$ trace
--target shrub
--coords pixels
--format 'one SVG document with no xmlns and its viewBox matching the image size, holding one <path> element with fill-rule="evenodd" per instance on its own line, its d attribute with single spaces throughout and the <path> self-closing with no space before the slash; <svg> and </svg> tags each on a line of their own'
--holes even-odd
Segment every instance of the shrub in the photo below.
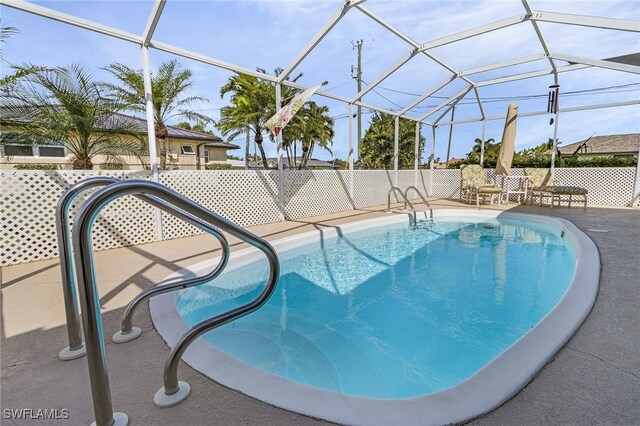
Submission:
<svg viewBox="0 0 640 426">
<path fill-rule="evenodd" d="M 120 163 L 105 163 L 100 165 L 100 169 L 103 170 L 123 170 L 124 166 L 124 164 Z"/>
<path fill-rule="evenodd" d="M 58 168 L 59 167 L 55 164 L 35 163 L 32 163 L 28 164 L 18 164 L 14 165 L 14 169 L 21 170 L 57 170 Z"/>
<path fill-rule="evenodd" d="M 555 166 L 558 168 L 586 168 L 609 167 L 635 167 L 637 163 L 637 158 L 633 157 L 594 157 L 590 158 L 568 157 L 556 157 L 556 162 Z M 522 168 L 526 167 L 545 168 L 550 168 L 551 164 L 551 158 L 535 158 L 521 159 L 515 158 L 512 164 L 512 168 Z M 465 159 L 459 163 L 447 166 L 451 169 L 457 169 L 463 164 L 478 164 L 478 159 Z M 484 164 L 484 168 L 495 168 L 496 164 L 496 159 L 485 159 Z"/>
<path fill-rule="evenodd" d="M 240 170 L 244 168 L 241 168 L 233 167 L 232 165 L 224 163 L 207 163 L 205 167 L 206 170 Z"/>
</svg>

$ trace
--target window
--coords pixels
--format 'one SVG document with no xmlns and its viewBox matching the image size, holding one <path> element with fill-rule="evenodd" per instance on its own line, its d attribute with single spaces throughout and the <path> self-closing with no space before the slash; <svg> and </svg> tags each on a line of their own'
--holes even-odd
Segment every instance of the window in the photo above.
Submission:
<svg viewBox="0 0 640 426">
<path fill-rule="evenodd" d="M 195 152 L 192 145 L 181 145 L 181 153 L 187 155 L 195 155 Z"/>
<path fill-rule="evenodd" d="M 62 146 L 52 146 L 46 145 L 48 146 L 37 146 L 39 153 L 39 157 L 66 157 L 65 152 L 65 148 Z"/>
<path fill-rule="evenodd" d="M 34 146 L 24 145 L 5 145 L 4 150 L 5 156 L 34 156 Z"/>
<path fill-rule="evenodd" d="M 207 163 L 209 162 L 209 150 L 204 150 L 204 162 Z"/>
<path fill-rule="evenodd" d="M 10 139 L 11 135 L 6 134 L 8 140 L 6 145 L 4 147 L 4 155 L 9 157 L 14 156 L 41 157 L 66 157 L 66 151 L 62 142 L 60 141 L 52 142 L 51 144 L 41 145 L 34 144 L 30 145 L 15 143 L 17 144 L 11 144 Z"/>
</svg>

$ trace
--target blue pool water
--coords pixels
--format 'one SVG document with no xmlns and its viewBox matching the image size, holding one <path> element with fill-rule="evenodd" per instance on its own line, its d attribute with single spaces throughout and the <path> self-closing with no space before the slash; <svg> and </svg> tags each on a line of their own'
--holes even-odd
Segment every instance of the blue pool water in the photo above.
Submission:
<svg viewBox="0 0 640 426">
<path fill-rule="evenodd" d="M 252 366 L 302 384 L 355 396 L 389 399 L 409 398 L 449 388 L 465 380 L 488 363 L 534 326 L 559 300 L 569 285 L 575 266 L 575 253 L 554 227 L 515 220 L 491 219 L 480 223 L 456 217 L 411 229 L 404 223 L 352 233 L 281 254 L 281 275 L 276 291 L 267 304 L 254 313 L 206 334 L 205 339 L 220 350 Z M 191 325 L 256 297 L 267 277 L 267 262 L 262 261 L 224 274 L 209 284 L 183 291 L 177 297 L 178 313 Z"/>
</svg>

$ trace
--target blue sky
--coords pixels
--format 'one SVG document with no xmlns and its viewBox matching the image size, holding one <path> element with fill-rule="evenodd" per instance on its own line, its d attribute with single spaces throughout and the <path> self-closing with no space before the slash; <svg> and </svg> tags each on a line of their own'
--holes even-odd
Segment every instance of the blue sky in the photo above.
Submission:
<svg viewBox="0 0 640 426">
<path fill-rule="evenodd" d="M 168 0 L 154 39 L 251 69 L 285 67 L 343 2 L 337 1 L 188 1 Z M 100 68 L 118 61 L 136 68 L 142 67 L 138 46 L 2 6 L 0 10 L 2 25 L 16 26 L 21 33 L 10 38 L 2 48 L 5 61 L 16 64 L 27 62 L 48 66 L 81 63 L 91 67 L 97 80 L 108 78 Z M 354 8 L 349 12 L 295 71 L 304 73 L 300 83 L 313 85 L 328 79 L 328 91 L 351 98 L 356 92 L 356 83 L 351 77 L 351 67 L 357 60 L 351 41 L 363 39 L 363 80 L 369 83 L 410 49 L 408 45 Z M 487 1 L 369 1 L 363 5 L 420 43 L 521 13 L 525 10 L 519 0 Z M 542 52 L 531 23 L 524 23 L 434 49 L 430 52 L 457 70 L 466 69 Z M 640 75 L 591 68 L 560 75 L 561 105 L 565 107 L 640 99 Z M 640 35 L 635 33 L 542 23 L 541 30 L 551 51 L 595 58 L 606 58 L 640 51 Z M 364 97 L 365 102 L 397 110 L 448 77 L 449 72 L 420 53 Z M 640 132 L 640 106 L 631 106 L 561 114 L 559 122 L 559 140 L 567 144 L 595 135 Z M 137 34 L 143 33 L 153 2 L 146 1 L 42 1 L 37 4 Z M 545 95 L 554 78 L 550 76 L 479 88 L 488 116 L 505 114 L 509 102 L 518 103 L 521 112 L 546 110 L 546 97 L 510 100 L 512 96 Z M 531 1 L 530 5 L 536 10 L 640 20 L 640 9 L 635 1 Z M 220 108 L 229 100 L 220 98 L 219 89 L 233 73 L 205 64 L 179 58 L 182 65 L 194 72 L 193 94 L 208 98 L 210 102 L 194 104 L 193 108 L 217 120 Z M 554 135 L 547 115 L 519 118 L 516 149 L 534 146 Z M 345 158 L 348 151 L 347 105 L 316 95 L 314 101 L 328 106 L 336 121 L 333 151 L 340 158 Z M 480 122 L 454 126 L 451 157 L 463 157 L 481 134 Z M 548 62 L 544 60 L 470 76 L 476 82 L 513 74 L 548 68 Z M 456 110 L 456 119 L 480 117 L 472 91 Z M 436 157 L 445 158 L 450 127 L 444 126 L 437 130 Z M 487 123 L 487 137 L 500 140 L 504 123 L 499 120 Z M 410 115 L 417 117 L 440 102 L 442 97 L 421 102 Z M 463 88 L 463 83 L 457 80 L 434 94 L 446 98 Z M 151 50 L 152 68 L 174 56 Z M 266 141 L 267 155 L 275 155 L 275 145 Z M 367 128 L 371 112 L 364 110 L 363 127 Z M 316 150 L 316 157 L 328 159 L 332 154 Z M 424 126 L 423 131 L 430 145 L 431 127 Z M 602 88 L 610 88 L 589 93 L 580 91 Z"/>
</svg>

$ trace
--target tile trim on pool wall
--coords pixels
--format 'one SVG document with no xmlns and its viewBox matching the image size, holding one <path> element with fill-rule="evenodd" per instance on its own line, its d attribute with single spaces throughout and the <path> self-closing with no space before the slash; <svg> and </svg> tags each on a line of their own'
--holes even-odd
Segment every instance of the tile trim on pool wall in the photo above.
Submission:
<svg viewBox="0 0 640 426">
<path fill-rule="evenodd" d="M 263 401 L 296 412 L 340 423 L 400 425 L 421 423 L 437 425 L 463 421 L 483 414 L 499 406 L 514 395 L 533 378 L 535 374 L 565 343 L 576 331 L 593 306 L 597 294 L 600 270 L 600 258 L 594 243 L 572 223 L 563 219 L 529 214 L 483 211 L 435 210 L 434 217 L 474 217 L 489 219 L 501 217 L 539 222 L 551 225 L 560 231 L 565 230 L 565 236 L 576 252 L 576 268 L 570 284 L 558 303 L 541 319 L 539 323 L 468 379 L 449 389 L 413 398 L 393 400 L 372 399 L 347 395 L 306 386 L 259 370 L 221 352 L 202 339 L 196 340 L 186 352 L 183 358 L 190 366 L 220 383 Z M 272 244 L 279 253 L 321 240 L 377 226 L 408 221 L 407 215 L 391 215 L 386 217 L 356 222 L 276 240 Z M 175 294 L 167 293 L 150 300 L 150 310 L 154 325 L 167 344 L 172 348 L 189 327 L 176 311 Z M 251 248 L 233 252 L 228 268 L 234 269 L 250 263 L 263 256 L 255 249 Z M 202 273 L 216 259 L 203 262 L 172 274 L 168 278 Z"/>
</svg>

